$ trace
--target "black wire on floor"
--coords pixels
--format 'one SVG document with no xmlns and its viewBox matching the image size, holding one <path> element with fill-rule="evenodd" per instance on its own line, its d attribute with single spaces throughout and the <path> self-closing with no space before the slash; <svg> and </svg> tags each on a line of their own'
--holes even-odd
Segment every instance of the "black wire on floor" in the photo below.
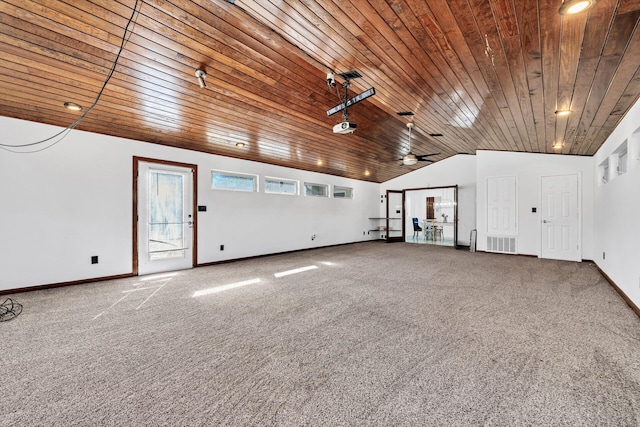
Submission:
<svg viewBox="0 0 640 427">
<path fill-rule="evenodd" d="M 0 306 L 0 322 L 12 320 L 16 318 L 22 311 L 22 305 L 10 298 L 7 298 Z"/>
</svg>

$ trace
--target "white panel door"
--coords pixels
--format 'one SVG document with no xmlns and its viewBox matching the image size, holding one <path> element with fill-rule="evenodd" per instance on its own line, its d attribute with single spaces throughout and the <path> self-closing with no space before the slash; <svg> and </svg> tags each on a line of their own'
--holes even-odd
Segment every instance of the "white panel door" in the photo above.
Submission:
<svg viewBox="0 0 640 427">
<path fill-rule="evenodd" d="M 541 257 L 560 260 L 581 261 L 580 222 L 580 211 L 578 185 L 578 174 L 568 175 L 541 177 Z"/>
<path fill-rule="evenodd" d="M 505 176 L 501 177 L 493 177 L 487 178 L 487 235 L 508 236 L 513 236 L 518 234 L 517 225 L 517 187 L 516 176 Z"/>
<path fill-rule="evenodd" d="M 190 268 L 193 267 L 193 254 L 192 250 L 193 234 L 193 169 L 161 164 L 139 162 L 138 174 L 138 274 L 142 275 L 146 274 Z"/>
</svg>

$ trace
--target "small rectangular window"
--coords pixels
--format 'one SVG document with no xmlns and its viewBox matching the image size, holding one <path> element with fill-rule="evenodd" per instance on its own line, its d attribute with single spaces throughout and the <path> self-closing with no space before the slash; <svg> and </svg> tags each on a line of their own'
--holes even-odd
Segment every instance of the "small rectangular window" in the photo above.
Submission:
<svg viewBox="0 0 640 427">
<path fill-rule="evenodd" d="M 218 171 L 212 171 L 212 180 L 211 189 L 221 189 L 238 191 L 255 192 L 257 191 L 257 176 L 255 175 L 244 174 L 232 172 Z"/>
<path fill-rule="evenodd" d="M 335 186 L 334 184 L 333 191 L 333 197 L 336 198 L 347 198 L 352 199 L 353 197 L 353 189 L 349 187 Z"/>
<path fill-rule="evenodd" d="M 304 186 L 304 195 L 309 196 L 328 197 L 328 185 L 322 184 L 306 183 L 305 181 Z"/>
<path fill-rule="evenodd" d="M 614 153 L 617 157 L 617 164 L 616 171 L 619 176 L 627 172 L 628 166 L 628 153 L 627 140 L 625 140 L 616 150 Z"/>
<path fill-rule="evenodd" d="M 599 173 L 601 180 L 602 183 L 607 183 L 609 180 L 609 158 L 606 158 L 599 166 Z"/>
<path fill-rule="evenodd" d="M 275 194 L 279 194 L 298 195 L 298 181 L 294 180 L 290 180 L 278 178 L 265 177 L 265 193 Z"/>
</svg>

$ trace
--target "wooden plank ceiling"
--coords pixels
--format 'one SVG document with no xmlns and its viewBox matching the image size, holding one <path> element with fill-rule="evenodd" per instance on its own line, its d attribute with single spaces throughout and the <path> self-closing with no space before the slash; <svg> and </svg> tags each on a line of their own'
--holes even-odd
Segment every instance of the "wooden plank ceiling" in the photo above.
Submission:
<svg viewBox="0 0 640 427">
<path fill-rule="evenodd" d="M 473 153 L 479 149 L 562 154 L 593 155 L 640 94 L 640 1 L 600 0 L 587 13 L 562 17 L 557 13 L 562 0 L 234 0 L 137 0 L 9 0 L 0 2 L 0 115 L 63 126 L 69 125 L 89 110 L 77 129 L 381 183 L 425 165 L 403 166 L 399 159 L 410 150 L 406 122 L 415 122 L 410 148 L 415 154 L 440 153 L 430 159 L 438 161 L 458 153 Z M 358 124 L 354 134 L 333 134 L 332 127 L 343 119 L 341 113 L 328 117 L 326 111 L 342 101 L 326 81 L 327 72 L 341 73 L 356 69 L 363 77 L 350 80 L 349 97 L 374 86 L 376 95 L 348 108 L 349 120 Z M 3 141 L 4 147 L 16 151 L 41 150 L 53 141 L 25 147 L 6 147 L 35 141 Z M 194 70 L 203 69 L 207 73 L 205 89 L 198 85 Z M 66 100 L 84 106 L 81 114 L 62 108 Z M 116 66 L 94 109 L 89 108 L 100 92 L 117 58 Z M 558 117 L 556 110 L 571 109 L 570 115 Z M 397 112 L 413 112 L 414 116 L 399 116 Z M 339 90 L 344 80 L 336 76 Z M 124 49 L 118 54 L 124 36 Z"/>
</svg>

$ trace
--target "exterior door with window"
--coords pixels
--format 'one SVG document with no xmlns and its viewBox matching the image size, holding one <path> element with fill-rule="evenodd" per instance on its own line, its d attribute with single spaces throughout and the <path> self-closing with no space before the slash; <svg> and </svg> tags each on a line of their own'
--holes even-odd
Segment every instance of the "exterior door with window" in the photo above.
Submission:
<svg viewBox="0 0 640 427">
<path fill-rule="evenodd" d="M 193 241 L 195 225 L 193 207 L 194 189 L 193 191 L 194 169 L 168 164 L 139 161 L 138 166 L 137 205 L 137 266 L 139 275 L 190 268 L 194 265 Z"/>
<path fill-rule="evenodd" d="M 580 210 L 577 173 L 569 175 L 547 176 L 541 178 L 541 257 L 560 260 L 581 261 L 580 218 Z"/>
</svg>

